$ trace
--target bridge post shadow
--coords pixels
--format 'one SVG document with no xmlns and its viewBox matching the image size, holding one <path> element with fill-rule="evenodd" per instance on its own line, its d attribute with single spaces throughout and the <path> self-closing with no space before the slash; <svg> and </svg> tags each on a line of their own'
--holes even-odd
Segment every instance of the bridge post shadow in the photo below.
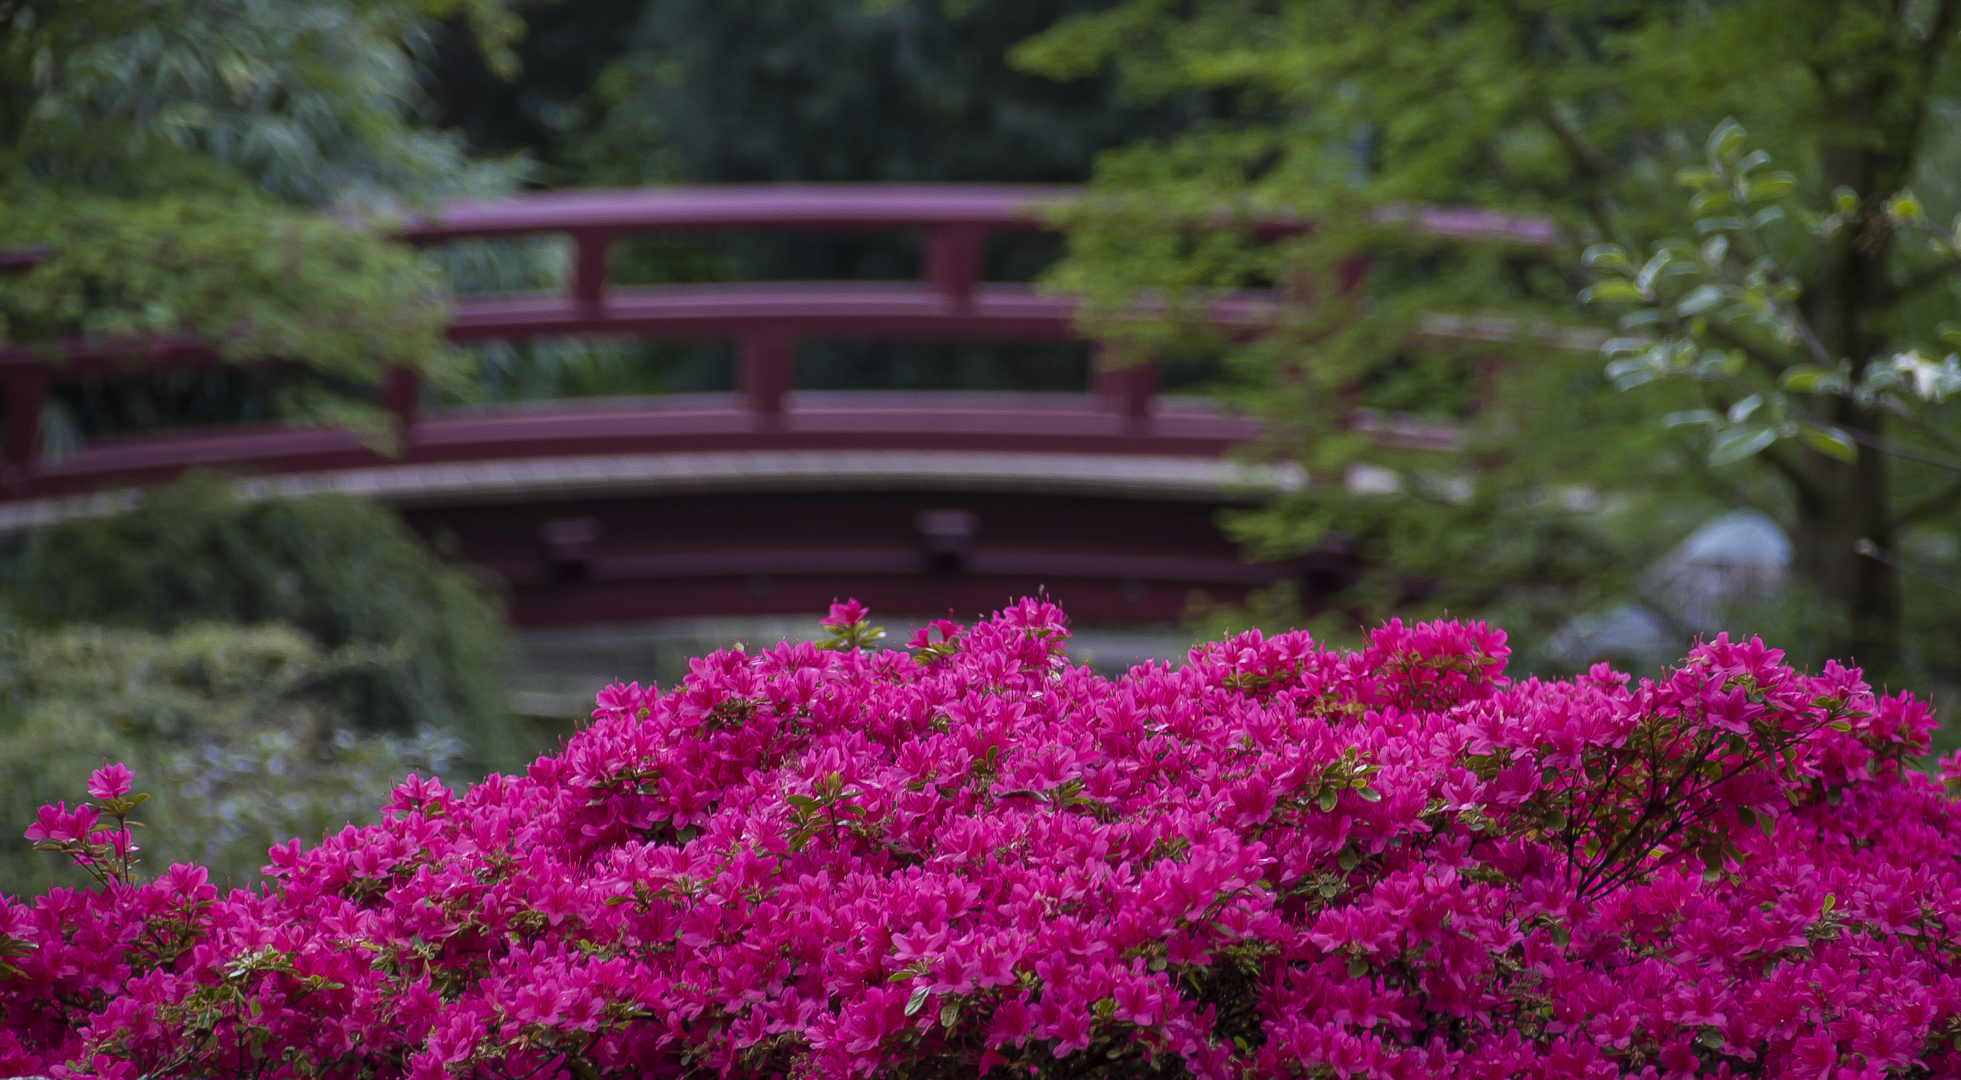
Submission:
<svg viewBox="0 0 1961 1080">
<path fill-rule="evenodd" d="M 0 414 L 0 471 L 0 479 L 8 490 L 24 486 L 39 449 L 42 415 L 50 382 L 50 372 L 44 367 L 16 367 L 4 372 L 4 381 L 0 381 L 0 402 L 5 412 Z"/>
</svg>

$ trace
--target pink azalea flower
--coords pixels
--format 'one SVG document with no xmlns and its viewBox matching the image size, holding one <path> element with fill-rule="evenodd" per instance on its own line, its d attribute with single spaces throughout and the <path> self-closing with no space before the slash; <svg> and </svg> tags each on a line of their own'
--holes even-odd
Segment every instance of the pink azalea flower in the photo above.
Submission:
<svg viewBox="0 0 1961 1080">
<path fill-rule="evenodd" d="M 87 790 L 91 797 L 100 800 L 116 799 L 127 795 L 132 788 L 133 774 L 127 766 L 121 763 L 107 764 L 94 771 L 88 779 Z"/>
</svg>

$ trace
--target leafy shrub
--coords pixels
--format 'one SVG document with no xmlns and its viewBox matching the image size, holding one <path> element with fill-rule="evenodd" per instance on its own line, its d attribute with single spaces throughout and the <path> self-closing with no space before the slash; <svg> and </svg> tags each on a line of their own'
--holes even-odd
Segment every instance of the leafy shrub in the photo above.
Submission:
<svg viewBox="0 0 1961 1080">
<path fill-rule="evenodd" d="M 1113 681 L 1066 662 L 1063 613 L 1026 600 L 971 629 L 944 622 L 917 635 L 911 655 L 853 647 L 876 634 L 856 605 L 833 609 L 833 642 L 706 656 L 672 692 L 618 685 L 601 694 L 591 727 L 520 777 L 492 776 L 463 794 L 414 776 L 396 789 L 383 824 L 272 850 L 267 888 L 221 895 L 194 866 L 131 877 L 128 773 L 105 767 L 89 783 L 93 803 L 44 807 L 28 837 L 79 860 L 103 885 L 0 904 L 0 1072 L 104 1076 L 788 1076 L 1118 1076 L 1503 1077 L 1955 1075 L 1961 997 L 1951 976 L 1961 919 L 1961 821 L 1938 781 L 1901 766 L 1926 745 L 1929 711 L 1906 696 L 1876 697 L 1852 669 L 1800 675 L 1760 642 L 1710 641 L 1662 676 L 1635 684 L 1602 666 L 1570 681 L 1507 680 L 1505 635 L 1480 624 L 1384 625 L 1355 653 L 1326 652 L 1300 633 L 1203 644 L 1184 668 L 1140 667 Z"/>
<path fill-rule="evenodd" d="M 152 861 L 201 863 L 221 881 L 255 883 L 268 846 L 299 836 L 317 837 L 352 820 L 374 820 L 374 810 L 408 768 L 454 769 L 463 748 L 454 737 L 429 728 L 416 735 L 359 732 L 316 694 L 321 683 L 390 662 L 386 649 L 346 647 L 331 654 L 291 627 L 198 624 L 164 634 L 84 625 L 44 631 L 0 624 L 0 813 L 8 822 L 32 817 L 38 805 L 77 790 L 92 769 L 108 761 L 129 762 L 161 783 L 162 798 L 150 805 L 142 844 Z M 0 889 L 18 894 L 87 878 L 11 835 L 0 841 Z"/>
<path fill-rule="evenodd" d="M 314 693 L 367 730 L 408 734 L 423 728 L 447 729 L 466 741 L 479 768 L 512 767 L 528 759 L 536 743 L 507 716 L 503 675 L 509 647 L 501 603 L 470 573 L 444 564 L 387 508 L 338 495 L 244 500 L 218 477 L 196 477 L 147 493 L 137 508 L 107 517 L 69 520 L 30 536 L 15 559 L 13 590 L 25 615 L 44 624 L 95 623 L 165 632 L 193 623 L 284 624 L 306 633 L 328 654 L 349 647 L 387 650 L 390 660 L 316 671 Z"/>
</svg>

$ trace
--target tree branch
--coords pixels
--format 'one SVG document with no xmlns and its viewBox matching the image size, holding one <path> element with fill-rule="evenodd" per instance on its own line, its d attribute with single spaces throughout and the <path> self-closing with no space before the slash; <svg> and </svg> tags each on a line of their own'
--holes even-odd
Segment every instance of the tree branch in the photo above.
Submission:
<svg viewBox="0 0 1961 1080">
<path fill-rule="evenodd" d="M 1961 471 L 1961 459 L 1943 457 L 1926 453 L 1901 443 L 1852 428 L 1839 429 L 1859 444 L 1889 455 L 1950 470 Z"/>
<path fill-rule="evenodd" d="M 1901 573 L 1922 579 L 1949 591 L 1961 593 L 1961 584 L 1943 574 L 1910 564 L 1868 540 L 1863 539 L 1854 544 L 1857 553 L 1889 567 Z"/>
<path fill-rule="evenodd" d="M 1881 405 L 1886 413 L 1932 440 L 1948 453 L 1961 454 L 1961 441 L 1935 427 L 1899 400 L 1888 397 L 1881 400 Z"/>
<path fill-rule="evenodd" d="M 1958 477 L 1936 491 L 1899 510 L 1890 520 L 1890 525 L 1895 529 L 1912 524 L 1943 511 L 1953 511 L 1961 497 L 1961 477 Z"/>
<path fill-rule="evenodd" d="M 1603 237 L 1616 237 L 1618 232 L 1614 227 L 1612 208 L 1602 187 L 1603 178 L 1611 174 L 1611 166 L 1596 152 L 1581 141 L 1558 116 L 1548 103 L 1539 110 L 1539 118 L 1573 159 L 1577 170 L 1592 192 L 1589 208 Z"/>
<path fill-rule="evenodd" d="M 1922 78 L 1930 81 L 1942 58 L 1942 50 L 1949 44 L 1948 37 L 1952 33 L 1956 12 L 1953 0 L 1936 0 L 1936 7 L 1926 36 L 1919 47 Z M 1917 145 L 1923 136 L 1922 127 L 1931 111 L 1927 106 L 1930 95 L 1923 91 L 1916 106 L 1910 132 Z M 1910 146 L 1907 152 L 1911 155 L 1914 151 Z M 1906 164 L 1911 167 L 1911 157 Z"/>
<path fill-rule="evenodd" d="M 1924 289 L 1951 280 L 1957 272 L 1961 272 L 1961 264 L 1950 262 L 1944 262 L 1911 275 L 1905 283 L 1897 286 L 1889 286 L 1890 299 L 1898 300 L 1910 297 Z"/>
</svg>

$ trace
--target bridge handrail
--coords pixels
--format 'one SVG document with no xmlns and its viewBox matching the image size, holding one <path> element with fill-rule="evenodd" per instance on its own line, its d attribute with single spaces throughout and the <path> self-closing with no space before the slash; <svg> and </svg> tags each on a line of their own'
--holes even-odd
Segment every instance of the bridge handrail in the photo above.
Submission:
<svg viewBox="0 0 1961 1080">
<path fill-rule="evenodd" d="M 1039 231 L 1053 227 L 1045 213 L 1071 209 L 1083 195 L 1080 188 L 1063 185 L 838 182 L 691 185 L 651 188 L 557 190 L 451 202 L 432 214 L 409 216 L 398 232 L 416 243 L 464 237 L 603 229 L 622 231 L 710 230 L 725 229 L 896 231 L 944 225 L 984 226 L 992 229 Z M 1401 224 L 1420 234 L 1456 241 L 1503 240 L 1531 247 L 1551 246 L 1562 239 L 1556 224 L 1543 217 L 1473 207 L 1392 205 L 1379 208 L 1373 216 L 1380 225 Z M 1274 211 L 1257 216 L 1253 228 L 1267 236 L 1303 232 L 1308 223 L 1298 215 Z"/>
<path fill-rule="evenodd" d="M 942 226 L 981 226 L 997 229 L 1041 230 L 1048 226 L 1042 216 L 1043 207 L 1073 202 L 1076 189 L 1056 186 L 956 184 L 763 183 L 627 189 L 584 189 L 536 192 L 491 199 L 456 201 L 429 215 L 411 216 L 398 231 L 416 243 L 467 237 L 601 229 L 621 231 L 841 229 L 851 231 L 894 231 Z"/>
</svg>

